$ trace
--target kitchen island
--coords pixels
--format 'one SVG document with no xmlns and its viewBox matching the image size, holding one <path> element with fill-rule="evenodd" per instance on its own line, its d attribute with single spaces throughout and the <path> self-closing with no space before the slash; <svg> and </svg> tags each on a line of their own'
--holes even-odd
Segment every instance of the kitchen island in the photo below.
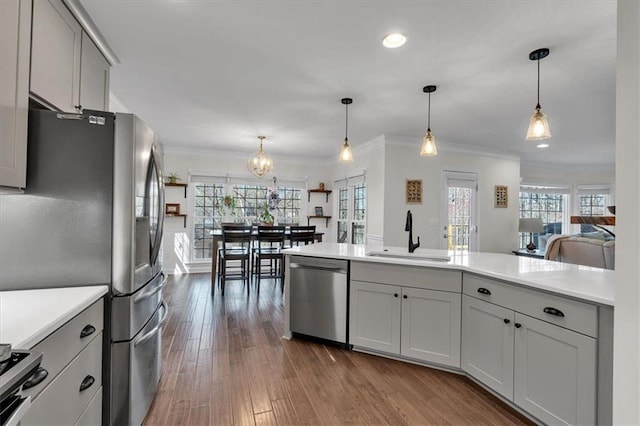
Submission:
<svg viewBox="0 0 640 426">
<path fill-rule="evenodd" d="M 290 338 L 297 325 L 291 323 L 290 290 L 298 285 L 288 267 L 297 256 L 345 260 L 349 261 L 347 332 L 349 346 L 356 350 L 467 375 L 506 402 L 534 419 L 545 423 L 602 424 L 611 422 L 614 271 L 511 255 L 490 253 L 449 253 L 438 250 L 418 250 L 410 255 L 405 248 L 372 249 L 358 245 L 324 243 L 287 250 L 285 293 L 285 338 Z"/>
</svg>

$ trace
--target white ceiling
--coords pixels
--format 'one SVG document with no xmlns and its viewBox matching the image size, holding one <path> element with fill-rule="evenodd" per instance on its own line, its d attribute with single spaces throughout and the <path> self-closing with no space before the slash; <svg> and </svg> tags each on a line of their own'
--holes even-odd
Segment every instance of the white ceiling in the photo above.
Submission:
<svg viewBox="0 0 640 426">
<path fill-rule="evenodd" d="M 82 0 L 85 7 L 122 62 L 111 69 L 111 91 L 120 101 L 152 126 L 168 149 L 256 151 L 258 134 L 266 134 L 265 150 L 275 158 L 282 155 L 336 158 L 344 135 L 344 108 L 339 99 L 350 96 L 355 100 L 349 109 L 349 139 L 355 147 L 383 133 L 421 137 L 426 127 L 427 96 L 422 92 L 423 85 L 434 84 L 439 88 L 432 96 L 432 129 L 443 150 L 449 141 L 522 156 L 524 163 L 554 163 L 558 166 L 586 164 L 612 165 L 614 161 L 616 34 L 616 1 L 303 1 L 126 1 Z M 541 61 L 541 103 L 549 118 L 552 135 L 549 149 L 539 149 L 523 138 L 536 102 L 536 63 L 528 59 L 529 51 L 548 46 L 551 56 Z M 400 31 L 408 37 L 406 45 L 397 49 L 385 49 L 380 42 L 387 33 Z"/>
</svg>

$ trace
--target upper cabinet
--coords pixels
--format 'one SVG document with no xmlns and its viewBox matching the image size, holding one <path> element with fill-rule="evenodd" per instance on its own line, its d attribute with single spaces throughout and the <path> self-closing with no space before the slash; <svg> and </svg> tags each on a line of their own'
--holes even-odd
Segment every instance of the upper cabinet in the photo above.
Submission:
<svg viewBox="0 0 640 426">
<path fill-rule="evenodd" d="M 29 52 L 31 29 L 31 12 L 32 4 L 31 0 L 1 0 L 0 5 L 0 192 L 4 192 L 3 186 L 23 188 L 26 184 L 27 121 L 28 117 L 28 96 L 30 57 Z"/>
<path fill-rule="evenodd" d="M 33 17 L 33 34 L 31 58 L 31 74 L 30 91 L 32 96 L 45 105 L 64 111 L 76 111 L 78 108 L 104 110 L 108 109 L 109 71 L 109 64 L 88 35 L 60 0 L 43 0 L 34 2 Z"/>
<path fill-rule="evenodd" d="M 33 17 L 30 93 L 39 101 L 58 110 L 69 112 L 76 111 L 76 107 L 80 105 L 80 77 L 82 30 L 80 25 L 60 0 L 40 0 L 33 3 Z"/>
<path fill-rule="evenodd" d="M 110 66 L 104 57 L 87 34 L 83 31 L 82 36 L 81 63 L 80 72 L 80 105 L 84 109 L 108 110 L 109 86 L 109 74 Z"/>
<path fill-rule="evenodd" d="M 85 26 L 86 33 L 80 23 L 87 25 L 86 19 L 74 17 L 85 15 L 84 9 L 71 11 L 59 0 L 0 0 L 0 193 L 26 187 L 27 159 L 27 139 L 29 96 L 48 108 L 72 113 L 78 109 L 108 110 L 109 77 L 110 65 L 89 35 L 102 39 L 94 27 Z M 104 42 L 101 47 L 112 62 L 117 59 Z"/>
</svg>

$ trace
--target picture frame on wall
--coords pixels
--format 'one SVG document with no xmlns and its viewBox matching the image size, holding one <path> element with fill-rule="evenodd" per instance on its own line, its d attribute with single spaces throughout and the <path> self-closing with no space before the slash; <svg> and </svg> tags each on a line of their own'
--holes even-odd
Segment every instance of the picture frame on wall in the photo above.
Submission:
<svg viewBox="0 0 640 426">
<path fill-rule="evenodd" d="M 323 207 L 321 206 L 316 206 L 315 209 L 315 215 L 318 216 L 324 216 L 323 211 Z"/>
<path fill-rule="evenodd" d="M 406 179 L 406 204 L 422 204 L 423 200 L 423 183 L 421 179 Z"/>
<path fill-rule="evenodd" d="M 180 204 L 176 203 L 166 203 L 165 210 L 165 214 L 170 215 L 176 215 L 180 214 Z"/>
<path fill-rule="evenodd" d="M 505 185 L 495 185 L 494 194 L 494 208 L 508 208 L 508 187 Z"/>
</svg>

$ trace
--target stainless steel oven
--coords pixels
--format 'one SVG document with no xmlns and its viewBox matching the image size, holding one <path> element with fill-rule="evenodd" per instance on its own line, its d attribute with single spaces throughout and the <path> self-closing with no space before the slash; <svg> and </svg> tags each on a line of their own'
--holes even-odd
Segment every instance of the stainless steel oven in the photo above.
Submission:
<svg viewBox="0 0 640 426">
<path fill-rule="evenodd" d="M 26 384 L 39 367 L 42 359 L 42 354 L 36 354 L 26 351 L 11 351 L 11 346 L 8 344 L 0 344 L 0 425 L 5 426 L 14 426 L 19 424 L 22 418 L 28 410 L 31 404 L 31 397 L 23 395 L 19 392 Z"/>
</svg>

